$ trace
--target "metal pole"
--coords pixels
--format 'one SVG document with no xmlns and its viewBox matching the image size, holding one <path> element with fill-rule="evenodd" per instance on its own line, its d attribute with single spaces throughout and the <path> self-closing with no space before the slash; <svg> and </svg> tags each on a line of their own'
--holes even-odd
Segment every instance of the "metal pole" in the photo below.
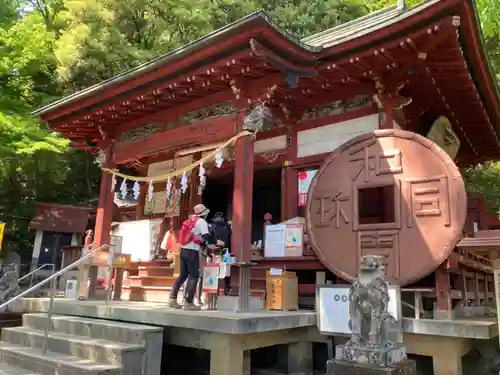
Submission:
<svg viewBox="0 0 500 375">
<path fill-rule="evenodd" d="M 51 279 L 50 298 L 49 306 L 47 314 L 47 319 L 46 323 L 44 336 L 43 351 L 42 351 L 44 355 L 46 354 L 48 345 L 48 335 L 50 330 L 51 320 L 54 302 L 55 294 L 56 278 Z"/>
<path fill-rule="evenodd" d="M 52 274 L 51 276 L 55 274 L 55 270 L 56 266 L 55 264 L 52 264 Z M 57 281 L 57 277 L 55 280 L 54 278 L 54 282 L 55 282 Z"/>
<path fill-rule="evenodd" d="M 30 280 L 29 285 L 29 290 L 32 286 L 34 275 L 34 273 L 37 271 L 35 270 L 33 271 L 31 271 L 29 275 Z"/>
</svg>

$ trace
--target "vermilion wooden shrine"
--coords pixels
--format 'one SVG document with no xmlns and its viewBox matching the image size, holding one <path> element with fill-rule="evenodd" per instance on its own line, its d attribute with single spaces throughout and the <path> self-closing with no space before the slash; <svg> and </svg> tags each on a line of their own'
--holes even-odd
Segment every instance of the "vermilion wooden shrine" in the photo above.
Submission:
<svg viewBox="0 0 500 375">
<path fill-rule="evenodd" d="M 242 130 L 249 112 L 258 106 L 268 108 L 267 127 L 253 136 L 241 137 L 229 151 L 221 168 L 206 164 L 207 186 L 201 195 L 196 170 L 191 174 L 188 191 L 181 197 L 180 210 L 172 222 L 177 226 L 201 200 L 213 211 L 227 211 L 233 226 L 232 249 L 240 261 L 251 260 L 251 243 L 261 236 L 264 213 L 272 213 L 274 223 L 299 216 L 308 218 L 309 241 L 301 257 L 262 259 L 252 274 L 252 289 L 263 289 L 263 270 L 276 266 L 298 271 L 301 295 L 314 294 L 315 272 L 328 269 L 327 280 L 350 279 L 361 249 L 386 255 L 392 280 L 437 301 L 437 310 L 451 310 L 453 301 L 488 303 L 492 284 L 491 260 L 454 248 L 464 232 L 473 235 L 473 228 L 486 229 L 468 204 L 458 168 L 500 157 L 498 133 L 500 122 L 500 104 L 496 87 L 482 43 L 477 16 L 472 0 L 429 0 L 416 7 L 395 6 L 299 41 L 275 25 L 264 13 L 258 12 L 151 62 L 38 110 L 35 115 L 72 142 L 72 146 L 94 152 L 105 151 L 107 167 L 125 169 L 144 177 L 159 163 L 170 161 L 171 169 L 183 155 L 195 161 Z M 109 243 L 111 221 L 166 218 L 165 209 L 155 214 L 146 209 L 146 185 L 135 209 L 118 209 L 113 202 L 110 173 L 103 173 L 93 246 Z M 138 299 L 166 299 L 172 278 L 160 268 L 161 260 L 140 264 L 125 286 L 125 295 Z M 307 205 L 298 207 L 298 177 L 301 172 L 321 168 L 312 182 Z M 437 229 L 411 250 L 404 229 L 412 227 L 416 232 L 441 224 L 445 238 L 440 242 Z M 383 174 L 390 175 L 391 192 L 383 191 L 386 181 L 362 197 L 359 183 Z M 444 130 L 441 141 L 427 138 L 437 119 L 443 119 L 452 126 Z M 431 183 L 407 192 L 405 186 L 421 181 Z M 360 164 L 352 170 L 346 152 Z M 458 152 L 448 152 L 447 147 L 459 144 Z M 339 190 L 353 194 L 342 200 Z M 345 176 L 358 168 L 358 174 L 349 179 Z M 336 177 L 342 179 L 342 188 L 335 186 Z M 164 190 L 164 183 L 155 185 L 155 191 Z M 431 182 L 430 172 L 440 175 Z M 357 212 L 349 205 L 355 199 Z M 330 229 L 320 229 L 325 222 Z M 368 154 L 378 150 L 379 156 Z"/>
</svg>

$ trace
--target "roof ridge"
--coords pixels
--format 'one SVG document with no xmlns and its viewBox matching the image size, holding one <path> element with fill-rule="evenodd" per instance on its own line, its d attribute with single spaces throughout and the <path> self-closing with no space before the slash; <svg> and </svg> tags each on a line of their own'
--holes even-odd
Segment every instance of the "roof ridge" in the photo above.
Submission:
<svg viewBox="0 0 500 375">
<path fill-rule="evenodd" d="M 369 13 L 363 16 L 341 24 L 325 30 L 319 32 L 310 36 L 306 37 L 301 40 L 303 43 L 307 43 L 310 41 L 329 34 L 333 31 L 338 31 L 351 26 L 365 21 L 371 18 L 374 18 L 382 14 L 385 14 L 396 9 L 397 9 L 397 4 L 389 7 L 381 9 L 377 11 Z"/>
</svg>

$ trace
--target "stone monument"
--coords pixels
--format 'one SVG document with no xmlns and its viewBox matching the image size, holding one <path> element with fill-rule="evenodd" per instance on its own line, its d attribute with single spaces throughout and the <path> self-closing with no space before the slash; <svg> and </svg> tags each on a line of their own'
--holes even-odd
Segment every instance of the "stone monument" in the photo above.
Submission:
<svg viewBox="0 0 500 375">
<path fill-rule="evenodd" d="M 18 266 L 15 264 L 0 264 L 0 305 L 8 301 L 19 294 L 21 291 L 18 282 Z M 9 305 L 0 312 L 6 312 L 4 311 L 14 312 L 18 312 L 22 311 L 22 303 L 19 299 L 18 301 Z"/>
<path fill-rule="evenodd" d="M 336 345 L 335 358 L 327 362 L 327 375 L 345 375 L 349 374 L 364 375 L 380 375 L 384 374 L 399 375 L 416 375 L 416 365 L 414 361 L 407 359 L 406 347 L 402 339 L 402 325 L 388 311 L 389 296 L 388 284 L 385 280 L 385 268 L 382 262 L 382 257 L 371 255 L 364 255 L 360 261 L 358 277 L 351 287 L 349 293 L 349 327 L 351 331 L 351 339 L 344 345 Z"/>
</svg>

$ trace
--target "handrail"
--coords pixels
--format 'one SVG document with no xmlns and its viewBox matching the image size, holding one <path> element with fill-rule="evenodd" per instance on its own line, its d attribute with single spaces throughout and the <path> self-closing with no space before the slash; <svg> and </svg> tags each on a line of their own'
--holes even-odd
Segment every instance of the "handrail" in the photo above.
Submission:
<svg viewBox="0 0 500 375">
<path fill-rule="evenodd" d="M 44 264 L 43 264 L 22 277 L 18 279 L 18 283 L 19 282 L 33 274 L 45 267 L 50 265 L 51 266 L 55 265 L 50 263 L 46 263 Z"/>
<path fill-rule="evenodd" d="M 45 263 L 22 277 L 18 279 L 18 283 L 28 277 L 34 274 L 47 266 L 51 266 L 52 268 L 52 273 L 54 273 L 55 269 L 55 264 L 51 263 Z M 32 278 L 30 282 L 30 288 L 32 285 Z"/>
<path fill-rule="evenodd" d="M 58 277 L 63 274 L 67 271 L 72 269 L 76 266 L 79 265 L 99 252 L 110 245 L 105 244 L 92 251 L 87 254 L 66 267 L 60 270 L 49 277 L 36 284 L 25 291 L 19 294 L 8 301 L 0 305 L 0 311 L 12 303 L 20 299 L 41 287 L 42 286 Z"/>
</svg>

